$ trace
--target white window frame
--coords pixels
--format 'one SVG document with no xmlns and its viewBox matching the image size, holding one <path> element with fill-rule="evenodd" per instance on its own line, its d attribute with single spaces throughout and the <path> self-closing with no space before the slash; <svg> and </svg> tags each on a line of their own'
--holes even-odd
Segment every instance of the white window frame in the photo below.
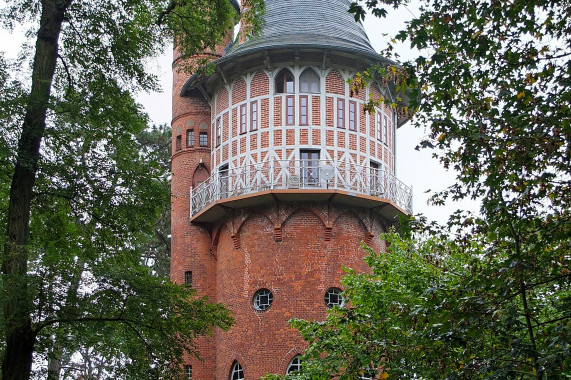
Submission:
<svg viewBox="0 0 571 380">
<path fill-rule="evenodd" d="M 269 309 L 273 303 L 273 293 L 268 289 L 264 288 L 257 290 L 254 295 L 253 300 L 253 305 L 255 310 L 260 311 L 265 311 Z M 262 297 L 267 297 L 267 302 L 263 303 L 261 303 L 263 299 Z"/>
<path fill-rule="evenodd" d="M 233 365 L 232 368 L 230 375 L 230 380 L 244 380 L 244 371 L 239 362 L 236 361 Z"/>
<path fill-rule="evenodd" d="M 331 308 L 335 306 L 344 307 L 345 303 L 345 298 L 341 295 L 342 291 L 341 289 L 334 287 L 332 287 L 326 290 L 324 297 L 324 300 L 327 307 Z M 335 295 L 341 301 L 339 302 L 335 302 L 335 303 L 331 301 L 331 295 Z"/>
<path fill-rule="evenodd" d="M 297 355 L 292 358 L 287 367 L 286 371 L 286 375 L 291 373 L 300 372 L 301 372 L 301 355 Z"/>
</svg>

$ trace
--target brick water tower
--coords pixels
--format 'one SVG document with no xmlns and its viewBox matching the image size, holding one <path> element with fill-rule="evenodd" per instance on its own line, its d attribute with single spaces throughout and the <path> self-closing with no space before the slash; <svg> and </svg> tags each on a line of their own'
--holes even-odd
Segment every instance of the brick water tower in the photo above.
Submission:
<svg viewBox="0 0 571 380">
<path fill-rule="evenodd" d="M 340 280 L 344 273 L 342 265 L 365 271 L 361 241 L 379 251 L 385 247 L 379 236 L 395 224 L 397 215 L 411 212 L 412 202 L 411 190 L 395 178 L 395 130 L 405 122 L 388 105 L 379 107 L 374 114 L 364 112 L 364 103 L 371 96 L 396 101 L 390 85 L 373 83 L 352 97 L 347 80 L 370 65 L 387 63 L 372 48 L 363 28 L 348 12 L 350 0 L 267 0 L 262 36 L 206 53 L 214 62 L 213 75 L 191 74 L 177 69 L 181 65 L 175 52 L 172 134 L 172 249 L 171 278 L 176 283 L 189 282 L 200 294 L 225 304 L 233 311 L 236 323 L 229 332 L 217 331 L 213 337 L 200 339 L 197 345 L 203 360 L 188 357 L 186 365 L 187 377 L 197 380 L 254 380 L 267 373 L 285 373 L 299 367 L 299 357 L 305 346 L 297 331 L 288 326 L 290 318 L 324 320 L 328 306 L 342 304 Z"/>
</svg>

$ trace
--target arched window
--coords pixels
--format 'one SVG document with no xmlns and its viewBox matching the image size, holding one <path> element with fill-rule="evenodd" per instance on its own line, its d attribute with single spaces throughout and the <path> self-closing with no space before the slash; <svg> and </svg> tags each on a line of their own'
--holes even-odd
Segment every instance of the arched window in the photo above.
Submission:
<svg viewBox="0 0 571 380">
<path fill-rule="evenodd" d="M 300 79 L 300 83 L 299 88 L 301 93 L 320 93 L 320 79 L 317 73 L 312 69 L 308 68 L 301 74 Z"/>
<path fill-rule="evenodd" d="M 287 69 L 282 69 L 276 77 L 275 82 L 275 92 L 279 94 L 280 93 L 294 93 L 294 77 L 292 73 Z"/>
<path fill-rule="evenodd" d="M 286 372 L 286 374 L 294 373 L 296 372 L 300 372 L 301 370 L 301 359 L 300 355 L 296 355 L 290 362 L 288 365 Z"/>
<path fill-rule="evenodd" d="M 230 380 L 244 380 L 244 372 L 240 364 L 237 361 L 233 364 L 230 375 Z"/>
</svg>

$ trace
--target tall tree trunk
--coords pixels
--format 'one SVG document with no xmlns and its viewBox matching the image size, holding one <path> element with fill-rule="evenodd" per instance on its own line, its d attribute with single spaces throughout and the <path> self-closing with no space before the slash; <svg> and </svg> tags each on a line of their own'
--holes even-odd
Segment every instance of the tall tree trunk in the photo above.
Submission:
<svg viewBox="0 0 571 380">
<path fill-rule="evenodd" d="M 47 380 L 59 380 L 62 366 L 63 352 L 62 348 L 58 341 L 54 341 L 54 346 L 51 351 L 48 360 L 48 367 Z"/>
<path fill-rule="evenodd" d="M 58 41 L 65 13 L 72 0 L 41 0 L 42 10 L 39 29 L 37 35 L 32 76 L 32 85 L 26 108 L 26 112 L 18 145 L 17 160 L 11 186 L 8 213 L 7 238 L 2 259 L 2 272 L 4 276 L 4 292 L 3 307 L 6 324 L 6 349 L 2 364 L 2 380 L 21 380 L 30 378 L 32 358 L 36 337 L 30 314 L 32 305 L 27 286 L 27 274 L 29 253 L 28 246 L 29 227 L 31 204 L 40 154 L 40 143 L 45 131 L 47 111 L 56 64 L 58 49 Z"/>
</svg>

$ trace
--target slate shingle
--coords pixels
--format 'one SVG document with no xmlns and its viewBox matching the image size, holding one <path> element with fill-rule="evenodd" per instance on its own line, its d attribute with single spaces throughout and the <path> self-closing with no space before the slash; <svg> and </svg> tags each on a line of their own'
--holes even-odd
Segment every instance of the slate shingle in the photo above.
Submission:
<svg viewBox="0 0 571 380">
<path fill-rule="evenodd" d="M 378 58 L 378 54 L 373 49 L 361 23 L 355 22 L 353 15 L 348 12 L 350 0 L 266 0 L 265 24 L 260 37 L 253 38 L 242 44 L 233 46 L 224 60 L 261 50 L 295 47 L 312 47 L 349 51 Z"/>
</svg>

